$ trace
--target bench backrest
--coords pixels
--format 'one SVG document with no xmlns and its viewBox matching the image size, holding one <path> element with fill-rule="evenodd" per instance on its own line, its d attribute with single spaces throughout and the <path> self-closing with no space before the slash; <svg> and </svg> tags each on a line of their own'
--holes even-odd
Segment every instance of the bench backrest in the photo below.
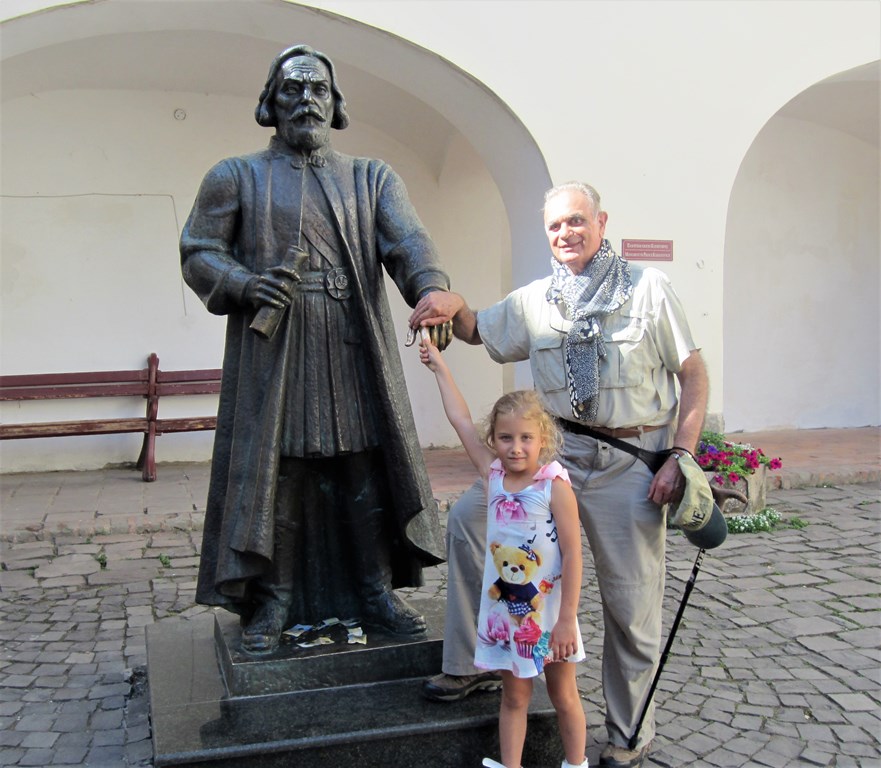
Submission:
<svg viewBox="0 0 881 768">
<path fill-rule="evenodd" d="M 0 400 L 34 400 L 112 396 L 147 396 L 149 382 L 148 369 L 140 370 L 11 375 L 0 376 Z"/>
<path fill-rule="evenodd" d="M 158 371 L 155 384 L 157 394 L 161 396 L 172 395 L 213 394 L 219 393 L 222 373 L 222 369 L 207 369 L 203 370 Z"/>
<path fill-rule="evenodd" d="M 154 353 L 149 356 L 147 368 L 136 370 L 10 375 L 0 376 L 0 400 L 5 401 L 61 399 L 68 398 L 109 397 L 141 396 L 146 397 L 205 394 L 219 394 L 222 369 L 163 371 L 158 368 L 158 356 Z"/>
</svg>

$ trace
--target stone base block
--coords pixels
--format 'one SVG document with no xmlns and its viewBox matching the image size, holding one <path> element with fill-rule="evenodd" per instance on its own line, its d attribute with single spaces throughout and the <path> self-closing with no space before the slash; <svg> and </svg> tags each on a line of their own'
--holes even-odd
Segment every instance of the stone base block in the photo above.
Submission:
<svg viewBox="0 0 881 768">
<path fill-rule="evenodd" d="M 419 640 L 390 637 L 368 632 L 367 646 L 324 646 L 308 650 L 285 648 L 265 659 L 238 656 L 233 616 L 207 614 L 189 621 L 165 622 L 147 628 L 147 655 L 155 765 L 200 768 L 344 768 L 466 768 L 479 765 L 484 756 L 498 757 L 498 693 L 477 693 L 458 703 L 429 702 L 420 693 L 424 677 L 439 671 L 442 618 L 435 605 L 414 602 L 430 622 L 428 636 Z M 541 677 L 536 682 L 529 718 L 524 765 L 558 765 L 563 758 L 555 716 Z"/>
<path fill-rule="evenodd" d="M 409 638 L 367 628 L 367 645 L 347 644 L 345 627 L 338 625 L 332 635 L 337 642 L 305 649 L 284 637 L 277 651 L 261 657 L 245 653 L 240 649 L 241 631 L 238 617 L 227 612 L 217 612 L 215 616 L 214 634 L 221 669 L 229 694 L 234 696 L 267 694 L 388 681 L 404 678 L 429 676 L 440 670 L 442 659 L 442 636 L 431 628 L 426 634 Z M 436 602 L 426 601 L 425 605 L 415 600 L 414 605 L 425 616 L 430 628 L 442 627 L 443 617 Z"/>
</svg>

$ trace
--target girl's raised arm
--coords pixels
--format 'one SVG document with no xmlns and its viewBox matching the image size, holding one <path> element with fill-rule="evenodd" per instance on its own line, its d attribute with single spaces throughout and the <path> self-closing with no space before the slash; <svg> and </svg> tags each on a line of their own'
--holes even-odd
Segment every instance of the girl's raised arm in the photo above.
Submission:
<svg viewBox="0 0 881 768">
<path fill-rule="evenodd" d="M 474 424 L 470 411 L 446 363 L 437 347 L 432 344 L 428 334 L 423 330 L 420 345 L 420 361 L 434 372 L 440 393 L 445 413 L 475 467 L 484 479 L 488 476 L 491 463 L 496 457 L 480 438 L 478 431 Z"/>
</svg>

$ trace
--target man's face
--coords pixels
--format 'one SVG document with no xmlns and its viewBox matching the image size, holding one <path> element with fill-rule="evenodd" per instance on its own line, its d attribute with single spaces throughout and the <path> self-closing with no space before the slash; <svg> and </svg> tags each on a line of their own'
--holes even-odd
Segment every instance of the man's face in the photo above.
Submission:
<svg viewBox="0 0 881 768">
<path fill-rule="evenodd" d="M 322 61 L 309 56 L 298 56 L 285 61 L 279 70 L 274 105 L 277 123 L 277 132 L 289 146 L 302 150 L 315 150 L 328 143 L 334 108 L 334 102 L 329 71 Z"/>
<path fill-rule="evenodd" d="M 553 197 L 546 203 L 544 215 L 545 227 L 553 256 L 558 262 L 566 266 L 575 274 L 582 272 L 601 246 L 608 215 L 602 212 L 595 216 L 589 199 L 576 190 L 566 190 Z"/>
</svg>

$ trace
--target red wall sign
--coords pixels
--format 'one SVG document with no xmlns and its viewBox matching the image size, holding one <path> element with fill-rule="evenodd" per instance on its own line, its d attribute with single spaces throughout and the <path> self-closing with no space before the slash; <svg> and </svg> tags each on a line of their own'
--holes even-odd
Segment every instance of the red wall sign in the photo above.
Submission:
<svg viewBox="0 0 881 768">
<path fill-rule="evenodd" d="M 667 261 L 673 261 L 673 240 L 654 240 L 622 239 L 621 256 L 628 260 Z"/>
</svg>

